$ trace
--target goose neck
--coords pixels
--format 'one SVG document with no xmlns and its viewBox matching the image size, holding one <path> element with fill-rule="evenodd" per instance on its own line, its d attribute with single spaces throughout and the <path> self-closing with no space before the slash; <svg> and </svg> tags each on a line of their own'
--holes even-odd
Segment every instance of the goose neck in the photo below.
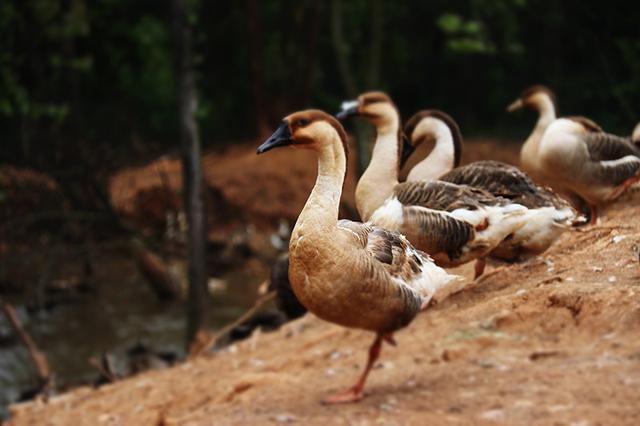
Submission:
<svg viewBox="0 0 640 426">
<path fill-rule="evenodd" d="M 388 126 L 382 129 L 378 129 L 377 138 L 373 150 L 370 163 L 360 179 L 356 189 L 356 206 L 360 215 L 363 220 L 368 220 L 373 212 L 382 205 L 385 200 L 392 195 L 394 187 L 398 184 L 399 151 L 398 128 L 397 124 L 394 126 Z"/>
<path fill-rule="evenodd" d="M 436 141 L 434 147 L 427 157 L 413 167 L 407 177 L 407 181 L 415 181 L 419 180 L 430 181 L 436 180 L 441 176 L 454 168 L 455 156 L 455 148 L 452 133 L 446 125 L 442 124 L 435 128 L 434 132 L 435 140 Z"/>
</svg>

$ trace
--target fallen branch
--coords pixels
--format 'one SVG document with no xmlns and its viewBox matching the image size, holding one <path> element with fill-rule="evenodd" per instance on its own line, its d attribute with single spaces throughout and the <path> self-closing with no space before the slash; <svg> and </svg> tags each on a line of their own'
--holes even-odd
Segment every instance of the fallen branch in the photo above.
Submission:
<svg viewBox="0 0 640 426">
<path fill-rule="evenodd" d="M 2 302 L 1 305 L 2 310 L 15 332 L 28 351 L 33 365 L 36 369 L 38 382 L 38 389 L 41 391 L 48 387 L 51 381 L 51 371 L 47 360 L 43 353 L 39 351 L 34 341 L 21 324 L 12 305 L 8 303 Z"/>
<path fill-rule="evenodd" d="M 201 339 L 194 339 L 194 340 L 190 348 L 188 357 L 191 358 L 196 357 L 209 350 L 223 337 L 236 327 L 240 325 L 249 319 L 267 303 L 276 297 L 276 291 L 272 291 L 257 299 L 253 306 L 237 319 L 231 323 L 225 326 L 214 334 Z"/>
</svg>

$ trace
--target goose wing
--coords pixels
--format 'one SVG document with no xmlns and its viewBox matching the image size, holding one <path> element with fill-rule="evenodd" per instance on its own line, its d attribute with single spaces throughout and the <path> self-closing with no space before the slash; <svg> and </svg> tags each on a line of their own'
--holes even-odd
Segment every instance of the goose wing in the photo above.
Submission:
<svg viewBox="0 0 640 426">
<path fill-rule="evenodd" d="M 607 161 L 616 160 L 628 156 L 640 157 L 640 149 L 629 141 L 629 139 L 610 134 L 599 132 L 592 132 L 585 134 L 582 138 L 587 148 L 591 160 L 596 161 Z"/>
<path fill-rule="evenodd" d="M 414 181 L 399 183 L 394 190 L 394 194 L 400 203 L 406 206 L 419 206 L 435 210 L 454 211 L 452 210 L 463 209 L 475 210 L 480 208 L 485 205 L 491 205 L 500 204 L 506 201 L 495 197 L 490 193 L 482 189 L 441 181 Z"/>
<path fill-rule="evenodd" d="M 392 276 L 408 282 L 412 280 L 414 276 L 420 272 L 420 268 L 423 262 L 432 260 L 427 255 L 414 249 L 404 236 L 398 233 L 387 230 L 378 226 L 345 220 L 339 220 L 338 226 L 353 233 L 360 247 L 365 250 L 370 256 L 372 261 L 389 272 Z"/>
<path fill-rule="evenodd" d="M 434 263 L 432 259 L 425 253 L 413 247 L 406 237 L 397 232 L 390 231 L 378 226 L 345 220 L 340 220 L 337 226 L 354 234 L 356 240 L 365 253 L 362 269 L 366 271 L 372 280 L 376 282 L 385 282 L 380 277 L 384 270 L 390 278 L 389 284 L 397 288 L 405 302 L 413 308 L 418 307 L 427 299 L 433 296 L 436 291 L 458 277 L 448 274 Z"/>
<path fill-rule="evenodd" d="M 528 175 L 516 167 L 496 161 L 479 161 L 451 170 L 438 179 L 460 185 L 468 185 L 486 190 L 495 196 L 500 196 L 511 199 L 517 198 L 523 194 L 532 194 L 536 192 L 537 187 Z"/>
<path fill-rule="evenodd" d="M 475 162 L 452 170 L 438 179 L 460 185 L 466 185 L 483 189 L 498 197 L 502 197 L 516 202 L 528 208 L 553 207 L 560 209 L 569 207 L 568 203 L 549 188 L 537 186 L 528 175 L 517 167 L 497 161 L 488 160 Z"/>
</svg>

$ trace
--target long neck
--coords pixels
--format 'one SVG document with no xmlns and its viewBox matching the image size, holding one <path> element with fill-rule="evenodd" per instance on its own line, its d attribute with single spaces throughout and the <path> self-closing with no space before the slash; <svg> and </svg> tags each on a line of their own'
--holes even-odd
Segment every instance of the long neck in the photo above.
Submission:
<svg viewBox="0 0 640 426">
<path fill-rule="evenodd" d="M 324 143 L 318 153 L 318 175 L 312 191 L 295 225 L 292 235 L 301 236 L 302 231 L 306 235 L 313 233 L 321 233 L 325 235 L 335 229 L 337 225 L 339 205 L 346 168 L 346 155 L 341 141 L 337 133 L 330 144 Z"/>
<path fill-rule="evenodd" d="M 389 125 L 377 127 L 377 137 L 369 165 L 358 182 L 355 195 L 357 209 L 363 221 L 368 220 L 373 212 L 382 205 L 384 201 L 392 195 L 394 187 L 398 184 L 399 141 L 398 140 L 399 119 L 394 119 Z"/>
<path fill-rule="evenodd" d="M 536 102 L 536 108 L 539 113 L 539 118 L 532 132 L 525 142 L 520 153 L 520 162 L 527 172 L 534 173 L 539 143 L 548 126 L 556 119 L 556 114 L 555 107 L 550 97 L 544 96 Z"/>
<path fill-rule="evenodd" d="M 407 181 L 431 181 L 436 180 L 445 173 L 454 168 L 455 152 L 453 137 L 449 128 L 443 123 L 439 123 L 435 129 L 434 133 L 436 142 L 434 147 L 430 154 L 423 160 L 414 166 L 407 177 Z"/>
<path fill-rule="evenodd" d="M 527 142 L 531 140 L 537 143 L 541 138 L 544 132 L 547 128 L 556 118 L 556 114 L 555 107 L 552 101 L 548 96 L 544 96 L 537 102 L 536 107 L 539 113 L 539 117 L 537 122 L 532 133 L 528 139 Z"/>
</svg>

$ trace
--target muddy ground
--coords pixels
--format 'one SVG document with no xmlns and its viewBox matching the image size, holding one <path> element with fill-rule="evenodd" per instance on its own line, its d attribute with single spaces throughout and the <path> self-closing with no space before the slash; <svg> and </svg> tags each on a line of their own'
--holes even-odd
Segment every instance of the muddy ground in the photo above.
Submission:
<svg viewBox="0 0 640 426">
<path fill-rule="evenodd" d="M 368 382 L 365 399 L 357 404 L 326 407 L 318 402 L 326 395 L 351 385 L 364 365 L 367 348 L 373 337 L 370 333 L 338 327 L 308 315 L 270 334 L 257 333 L 245 341 L 166 370 L 152 371 L 96 389 L 82 388 L 49 399 L 12 406 L 9 425 L 210 425 L 300 424 L 419 425 L 461 424 L 630 425 L 640 423 L 640 221 L 637 214 L 640 194 L 634 193 L 607 210 L 599 224 L 568 233 L 543 256 L 518 265 L 491 265 L 480 280 L 419 316 L 410 326 L 396 334 L 398 347 L 385 346 L 382 355 Z M 277 216 L 284 207 L 262 205 L 256 198 L 261 190 L 251 187 L 254 201 L 240 191 L 262 166 L 249 151 L 234 153 L 250 169 L 230 169 L 208 179 L 233 182 L 223 189 L 239 199 L 237 206 L 253 206 L 247 212 L 265 211 Z M 292 163 L 288 171 L 305 170 L 295 194 L 301 194 L 312 184 L 304 167 Z M 288 186 L 274 171 L 266 180 Z M 455 271 L 470 278 L 473 268 L 468 265 Z M 304 156 L 312 175 L 316 167 Z M 298 208 L 298 195 L 290 208 Z"/>
</svg>

